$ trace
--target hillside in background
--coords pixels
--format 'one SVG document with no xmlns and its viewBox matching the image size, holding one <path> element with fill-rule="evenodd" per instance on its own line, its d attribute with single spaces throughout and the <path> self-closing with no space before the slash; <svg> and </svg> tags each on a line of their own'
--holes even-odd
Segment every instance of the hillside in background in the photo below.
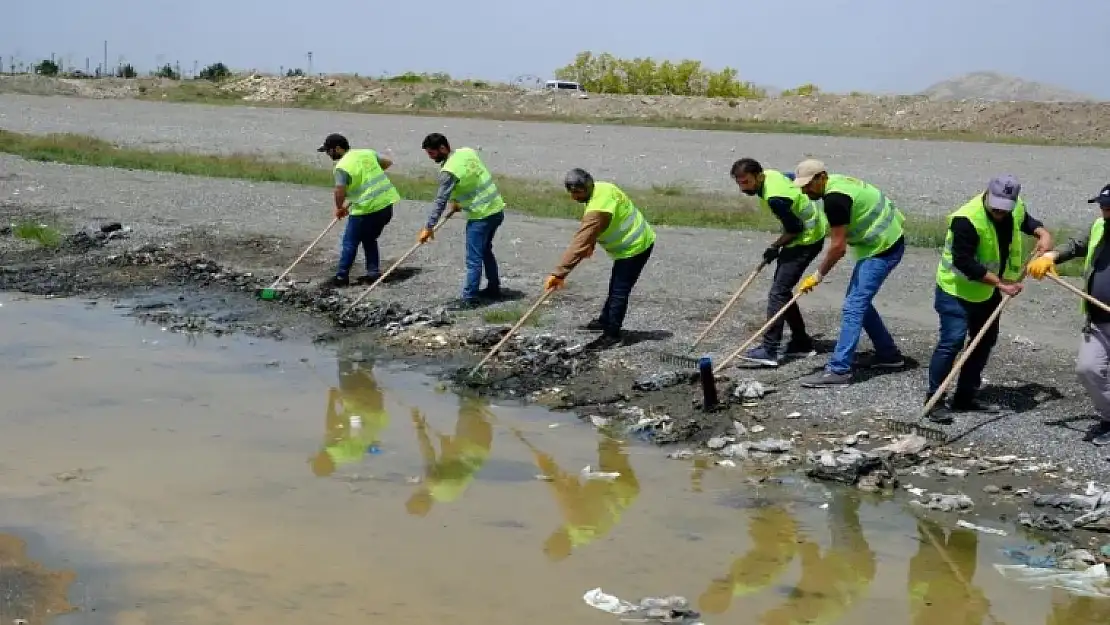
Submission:
<svg viewBox="0 0 1110 625">
<path fill-rule="evenodd" d="M 932 100 L 959 100 L 974 99 L 994 101 L 1080 102 L 1089 102 L 1099 100 L 1089 95 L 1079 93 L 1063 88 L 994 72 L 975 72 L 934 84 L 920 93 Z"/>
</svg>

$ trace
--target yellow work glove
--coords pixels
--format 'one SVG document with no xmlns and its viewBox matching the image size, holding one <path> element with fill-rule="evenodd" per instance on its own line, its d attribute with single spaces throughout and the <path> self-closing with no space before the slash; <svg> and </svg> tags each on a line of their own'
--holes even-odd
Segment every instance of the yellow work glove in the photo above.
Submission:
<svg viewBox="0 0 1110 625">
<path fill-rule="evenodd" d="M 804 278 L 797 289 L 801 293 L 808 293 L 814 289 L 821 281 L 822 277 L 818 272 Z"/>
<path fill-rule="evenodd" d="M 558 277 L 554 275 L 549 275 L 544 282 L 544 290 L 548 291 L 562 288 L 565 283 L 565 278 Z"/>
<path fill-rule="evenodd" d="M 1027 266 L 1027 271 L 1029 275 L 1038 280 L 1043 279 L 1047 274 L 1058 275 L 1055 266 L 1055 261 L 1053 257 L 1047 255 L 1043 255 L 1029 262 Z"/>
<path fill-rule="evenodd" d="M 434 231 L 426 227 L 421 229 L 418 235 L 417 239 L 418 243 L 423 244 L 430 240 L 434 239 Z"/>
</svg>

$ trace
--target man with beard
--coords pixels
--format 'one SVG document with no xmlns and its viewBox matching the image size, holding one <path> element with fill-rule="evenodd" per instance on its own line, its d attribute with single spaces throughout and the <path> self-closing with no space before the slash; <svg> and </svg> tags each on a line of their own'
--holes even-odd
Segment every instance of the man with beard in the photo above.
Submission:
<svg viewBox="0 0 1110 625">
<path fill-rule="evenodd" d="M 792 291 L 823 247 L 828 228 L 827 218 L 821 208 L 792 183 L 793 176 L 771 169 L 763 169 L 759 162 L 751 158 L 742 158 L 733 163 L 730 174 L 743 193 L 758 198 L 762 207 L 775 215 L 782 225 L 782 234 L 763 252 L 763 264 L 777 263 L 768 299 L 767 318 L 774 317 L 792 298 Z M 800 309 L 795 302 L 783 316 L 764 333 L 762 344 L 746 352 L 741 358 L 768 367 L 776 367 L 781 363 L 780 349 L 784 326 L 789 325 L 792 336 L 786 346 L 784 356 L 811 355 L 814 351 L 813 341 L 807 332 Z"/>
<path fill-rule="evenodd" d="M 490 173 L 474 149 L 465 147 L 452 150 L 447 138 L 439 133 L 431 133 L 423 139 L 422 147 L 430 159 L 441 165 L 438 191 L 427 222 L 418 235 L 418 242 L 425 243 L 434 238 L 433 229 L 450 201 L 453 211 L 460 210 L 466 214 L 466 278 L 460 300 L 453 307 L 457 309 L 472 309 L 480 304 L 479 299 L 498 299 L 501 295 L 498 265 L 492 247 L 494 235 L 504 220 L 505 203 Z M 487 280 L 487 288 L 479 290 L 483 269 Z"/>
<path fill-rule="evenodd" d="M 380 277 L 380 258 L 377 240 L 393 216 L 393 205 L 402 199 L 385 172 L 393 162 L 370 149 L 351 149 L 348 141 L 342 134 L 329 134 L 317 151 L 328 155 L 335 162 L 334 173 L 335 181 L 334 194 L 336 220 L 350 216 L 343 235 L 339 263 L 331 284 L 335 287 L 349 287 L 349 272 L 355 261 L 359 246 L 363 248 L 366 264 L 366 274 L 356 281 L 361 284 L 371 284 Z"/>
</svg>

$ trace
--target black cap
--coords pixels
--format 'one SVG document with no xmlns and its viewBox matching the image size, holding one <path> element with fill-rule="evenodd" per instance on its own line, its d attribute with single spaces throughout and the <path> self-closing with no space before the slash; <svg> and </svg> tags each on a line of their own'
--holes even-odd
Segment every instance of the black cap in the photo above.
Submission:
<svg viewBox="0 0 1110 625">
<path fill-rule="evenodd" d="M 1103 207 L 1110 207 L 1110 184 L 1104 186 L 1097 196 L 1088 200 L 1088 203 L 1096 203 Z"/>
<path fill-rule="evenodd" d="M 317 149 L 317 152 L 325 152 L 331 149 L 340 148 L 346 150 L 350 149 L 347 139 L 341 134 L 334 133 L 327 136 L 322 146 Z"/>
</svg>

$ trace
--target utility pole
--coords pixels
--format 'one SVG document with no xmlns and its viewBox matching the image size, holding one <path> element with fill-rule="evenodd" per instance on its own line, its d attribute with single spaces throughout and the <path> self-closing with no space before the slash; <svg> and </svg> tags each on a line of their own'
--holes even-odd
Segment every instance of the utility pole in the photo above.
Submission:
<svg viewBox="0 0 1110 625">
<path fill-rule="evenodd" d="M 103 70 L 102 75 L 106 76 L 108 69 L 108 43 L 106 39 L 103 43 Z"/>
<path fill-rule="evenodd" d="M 193 78 L 196 79 L 198 75 L 198 61 L 194 59 L 193 72 Z"/>
<path fill-rule="evenodd" d="M 86 75 L 88 75 L 90 71 L 90 58 L 86 56 L 85 71 Z"/>
<path fill-rule="evenodd" d="M 313 54 L 310 50 L 307 54 L 307 62 L 308 60 L 307 72 L 308 76 L 313 74 Z"/>
</svg>

